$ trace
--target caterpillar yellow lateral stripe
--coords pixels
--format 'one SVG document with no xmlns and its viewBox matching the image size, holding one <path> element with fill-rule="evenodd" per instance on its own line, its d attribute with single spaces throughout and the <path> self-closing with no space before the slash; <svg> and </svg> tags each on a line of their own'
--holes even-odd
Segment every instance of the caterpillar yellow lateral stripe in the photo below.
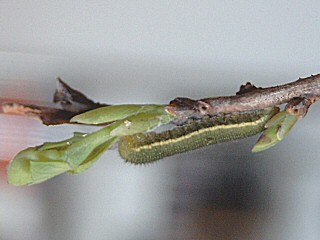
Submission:
<svg viewBox="0 0 320 240">
<path fill-rule="evenodd" d="M 206 117 L 199 120 L 192 120 L 185 125 L 173 129 L 158 133 L 153 132 L 147 133 L 140 133 L 121 137 L 119 141 L 119 152 L 122 158 L 129 162 L 136 164 L 140 164 L 149 163 L 172 155 L 189 151 L 213 144 L 231 141 L 244 138 L 255 135 L 263 131 L 267 121 L 279 111 L 279 109 L 275 107 L 244 113 L 221 114 L 210 118 Z"/>
</svg>

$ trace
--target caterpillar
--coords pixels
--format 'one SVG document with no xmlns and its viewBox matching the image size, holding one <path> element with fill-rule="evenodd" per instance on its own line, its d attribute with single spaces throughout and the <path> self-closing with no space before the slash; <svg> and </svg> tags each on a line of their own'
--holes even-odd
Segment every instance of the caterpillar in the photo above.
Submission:
<svg viewBox="0 0 320 240">
<path fill-rule="evenodd" d="M 176 127 L 176 128 L 158 133 L 153 132 L 145 133 L 139 133 L 132 135 L 122 136 L 119 141 L 119 152 L 121 157 L 127 161 L 136 164 L 140 164 L 149 163 L 172 155 L 189 151 L 213 144 L 231 141 L 244 138 L 258 134 L 264 130 L 266 122 L 279 111 L 279 108 L 275 107 L 247 112 L 242 112 L 227 114 L 220 114 L 213 117 L 205 117 L 201 119 L 197 119 L 191 120 L 183 126 Z"/>
</svg>

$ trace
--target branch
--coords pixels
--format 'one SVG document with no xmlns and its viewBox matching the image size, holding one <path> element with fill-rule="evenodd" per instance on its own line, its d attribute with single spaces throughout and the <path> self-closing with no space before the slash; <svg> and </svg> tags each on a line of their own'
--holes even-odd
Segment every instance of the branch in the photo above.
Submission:
<svg viewBox="0 0 320 240">
<path fill-rule="evenodd" d="M 93 133 L 75 133 L 73 137 L 60 142 L 44 143 L 43 145 L 26 149 L 17 154 L 8 167 L 9 184 L 22 185 L 40 183 L 64 172 L 73 173 L 80 173 L 88 169 L 106 150 L 110 149 L 115 142 L 119 140 L 119 153 L 126 161 L 136 164 L 145 164 L 169 156 L 213 144 L 247 137 L 263 132 L 252 151 L 256 152 L 265 150 L 280 142 L 307 113 L 310 106 L 320 98 L 320 75 L 316 75 L 287 84 L 268 88 L 258 88 L 249 83 L 242 85 L 236 95 L 195 100 L 187 98 L 176 98 L 167 105 L 111 105 L 97 103 L 89 99 L 79 91 L 75 90 L 59 79 L 57 89 L 54 95 L 54 102 L 60 105 L 60 108 L 43 106 L 15 101 L 0 100 L 2 112 L 8 114 L 17 114 L 39 118 L 44 124 L 49 125 L 65 123 L 76 123 L 107 126 Z M 161 133 L 149 132 L 160 126 L 172 122 L 181 126 Z M 279 112 L 278 105 L 286 104 L 285 108 Z"/>
<path fill-rule="evenodd" d="M 253 85 L 249 83 L 240 87 L 240 91 L 235 95 L 218 97 L 206 98 L 198 100 L 194 100 L 187 98 L 181 98 L 179 97 L 171 101 L 167 109 L 169 112 L 177 116 L 181 123 L 190 118 L 201 118 L 206 115 L 213 116 L 219 113 L 227 113 L 251 111 L 279 105 L 290 102 L 293 98 L 307 98 L 314 102 L 320 99 L 320 74 L 315 75 L 286 84 L 278 86 L 266 88 L 257 88 Z"/>
<path fill-rule="evenodd" d="M 105 106 L 109 106 L 106 104 L 102 104 L 95 102 L 88 98 L 82 93 L 72 88 L 64 82 L 59 78 L 57 80 L 57 88 L 54 97 L 53 102 L 61 106 L 61 108 L 57 107 L 42 106 L 38 103 L 39 104 L 32 104 L 25 101 L 10 99 L 0 99 L 0 113 L 9 114 L 28 116 L 40 119 L 44 125 L 55 125 L 67 123 L 71 123 L 70 120 L 73 117 L 84 112 Z"/>
</svg>

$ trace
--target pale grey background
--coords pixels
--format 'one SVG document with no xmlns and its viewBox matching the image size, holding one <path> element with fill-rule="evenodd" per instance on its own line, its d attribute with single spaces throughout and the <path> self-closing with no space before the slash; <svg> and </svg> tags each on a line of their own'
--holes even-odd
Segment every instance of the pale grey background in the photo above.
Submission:
<svg viewBox="0 0 320 240">
<path fill-rule="evenodd" d="M 250 81 L 260 87 L 285 83 L 320 71 L 320 30 L 319 1 L 112 1 L 10 1 L 0 0 L 0 97 L 10 97 L 44 101 L 51 101 L 55 85 L 55 77 L 60 76 L 70 84 L 98 101 L 112 103 L 166 103 L 177 96 L 186 96 L 194 98 L 217 95 L 234 94 L 242 83 Z M 221 233 L 219 227 L 207 228 L 202 235 L 212 239 L 320 239 L 320 162 L 319 135 L 320 129 L 318 107 L 317 103 L 307 116 L 282 143 L 270 150 L 255 155 L 249 151 L 257 138 L 212 147 L 173 157 L 145 167 L 138 167 L 123 163 L 116 151 L 109 152 L 90 170 L 78 176 L 62 175 L 42 185 L 23 188 L 15 188 L 7 185 L 2 177 L 0 185 L 0 240 L 23 239 L 186 239 L 199 230 L 193 221 L 208 224 L 201 214 L 198 220 L 193 217 L 204 209 L 203 204 L 214 205 L 208 213 L 222 212 L 221 216 L 213 220 L 226 218 L 225 232 L 233 231 L 239 227 L 227 224 L 231 222 L 224 210 L 232 212 L 233 216 L 246 224 L 247 213 L 253 214 L 257 220 L 253 227 L 237 235 Z M 59 140 L 70 136 L 74 130 L 89 131 L 93 130 L 67 126 L 47 128 L 33 120 L 10 116 L 0 116 L 0 159 L 10 158 L 16 151 L 50 140 Z"/>
</svg>

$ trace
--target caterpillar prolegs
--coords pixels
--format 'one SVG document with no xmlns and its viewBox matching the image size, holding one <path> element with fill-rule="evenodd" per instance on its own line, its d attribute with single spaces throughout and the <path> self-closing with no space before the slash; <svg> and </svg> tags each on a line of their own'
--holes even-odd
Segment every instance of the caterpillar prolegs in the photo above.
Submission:
<svg viewBox="0 0 320 240">
<path fill-rule="evenodd" d="M 119 152 L 122 158 L 129 162 L 136 164 L 142 164 L 152 162 L 172 155 L 189 151 L 213 144 L 231 141 L 244 138 L 255 135 L 263 131 L 267 121 L 279 111 L 279 109 L 275 107 L 249 112 L 243 112 L 228 114 L 222 114 L 212 117 L 205 117 L 201 119 L 191 120 L 186 124 L 173 129 L 158 133 L 153 132 L 145 133 L 140 133 L 121 137 L 119 143 Z"/>
</svg>

